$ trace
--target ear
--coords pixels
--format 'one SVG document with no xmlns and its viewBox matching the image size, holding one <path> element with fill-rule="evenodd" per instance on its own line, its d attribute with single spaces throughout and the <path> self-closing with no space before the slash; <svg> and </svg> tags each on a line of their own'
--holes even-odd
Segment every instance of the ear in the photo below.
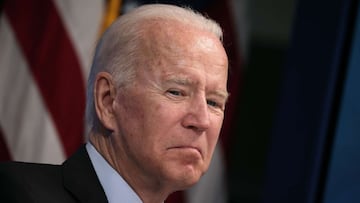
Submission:
<svg viewBox="0 0 360 203">
<path fill-rule="evenodd" d="M 94 87 L 94 101 L 96 112 L 100 122 L 101 122 L 104 127 L 108 130 L 113 131 L 115 126 L 114 117 L 113 103 L 115 99 L 116 95 L 116 89 L 112 82 L 112 77 L 109 73 L 105 72 L 101 72 L 97 74 Z"/>
</svg>

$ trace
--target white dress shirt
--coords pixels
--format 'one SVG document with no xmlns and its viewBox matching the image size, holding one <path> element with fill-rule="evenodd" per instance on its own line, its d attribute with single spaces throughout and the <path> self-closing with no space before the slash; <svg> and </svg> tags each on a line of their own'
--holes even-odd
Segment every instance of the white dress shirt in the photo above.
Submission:
<svg viewBox="0 0 360 203">
<path fill-rule="evenodd" d="M 102 157 L 91 143 L 87 143 L 86 148 L 93 166 L 100 182 L 103 188 L 109 203 L 142 203 L 142 202 L 138 195 L 134 191 L 121 176 L 120 174 L 115 171 L 103 157 Z"/>
</svg>

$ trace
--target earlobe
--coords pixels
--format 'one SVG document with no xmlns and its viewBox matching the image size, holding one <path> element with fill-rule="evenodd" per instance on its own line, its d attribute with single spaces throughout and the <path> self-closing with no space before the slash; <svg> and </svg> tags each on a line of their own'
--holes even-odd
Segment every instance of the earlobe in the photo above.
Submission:
<svg viewBox="0 0 360 203">
<path fill-rule="evenodd" d="M 114 86 L 112 81 L 112 77 L 109 73 L 105 72 L 101 72 L 97 74 L 94 87 L 94 102 L 97 115 L 104 128 L 107 130 L 112 131 L 114 130 L 114 118 L 113 103 L 115 99 L 116 94 L 116 90 Z"/>
</svg>

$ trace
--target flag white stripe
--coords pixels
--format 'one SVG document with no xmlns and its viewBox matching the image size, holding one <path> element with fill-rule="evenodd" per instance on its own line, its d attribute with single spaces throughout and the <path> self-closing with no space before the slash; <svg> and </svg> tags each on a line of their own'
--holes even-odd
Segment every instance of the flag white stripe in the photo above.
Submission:
<svg viewBox="0 0 360 203">
<path fill-rule="evenodd" d="M 91 62 L 97 40 L 100 34 L 100 30 L 102 22 L 104 11 L 104 1 L 94 0 L 54 0 L 55 7 L 56 7 L 64 25 L 69 35 L 69 37 L 77 54 L 80 65 L 82 68 L 84 79 L 86 81 L 90 70 Z"/>
<path fill-rule="evenodd" d="M 44 106 L 41 95 L 35 83 L 29 68 L 22 54 L 6 15 L 2 15 L 0 19 L 0 41 L 2 52 L 0 59 L 0 122 L 3 129 L 4 139 L 7 144 L 8 148 L 13 159 L 19 161 L 27 161 L 45 163 L 61 163 L 65 158 L 63 148 L 56 131 L 52 120 L 47 110 Z"/>
</svg>

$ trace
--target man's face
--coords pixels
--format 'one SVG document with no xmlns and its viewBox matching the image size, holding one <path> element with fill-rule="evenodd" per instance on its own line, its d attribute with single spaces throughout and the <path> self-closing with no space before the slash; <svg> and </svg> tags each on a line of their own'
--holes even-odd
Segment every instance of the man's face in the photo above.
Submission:
<svg viewBox="0 0 360 203">
<path fill-rule="evenodd" d="M 179 189 L 186 188 L 197 182 L 209 166 L 222 124 L 227 93 L 226 87 L 227 79 L 227 56 L 219 40 L 211 34 L 204 32 L 179 26 L 173 26 L 160 33 L 149 32 L 147 41 L 143 51 L 147 57 L 136 70 L 136 75 L 134 83 L 123 89 L 119 89 L 114 104 L 116 125 L 112 139 L 119 156 L 118 161 L 126 180 L 131 182 L 140 180 L 160 187 L 166 184 Z"/>
</svg>

